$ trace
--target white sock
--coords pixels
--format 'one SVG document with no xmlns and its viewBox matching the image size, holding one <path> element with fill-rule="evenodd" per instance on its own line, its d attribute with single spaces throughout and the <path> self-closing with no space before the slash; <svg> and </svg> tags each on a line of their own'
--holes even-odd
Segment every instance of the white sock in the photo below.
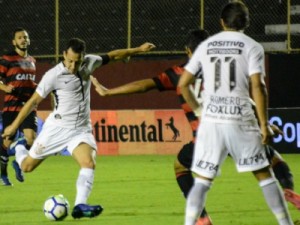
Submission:
<svg viewBox="0 0 300 225">
<path fill-rule="evenodd" d="M 294 224 L 289 214 L 287 206 L 285 201 L 283 195 L 282 191 L 278 184 L 277 180 L 275 178 L 271 177 L 271 178 L 266 179 L 259 182 L 260 188 L 261 186 L 266 201 L 269 207 L 275 216 L 277 220 L 280 225 L 292 225 Z"/>
<path fill-rule="evenodd" d="M 203 209 L 205 205 L 206 198 L 207 192 L 212 184 L 212 182 L 198 178 L 195 178 L 195 182 L 193 186 L 188 195 L 186 204 L 185 217 L 185 225 L 194 225 L 196 221 Z"/>
<path fill-rule="evenodd" d="M 93 169 L 85 168 L 81 168 L 77 180 L 76 184 L 77 192 L 76 196 L 75 205 L 82 204 L 86 204 L 92 188 L 94 179 L 94 171 Z"/>
<path fill-rule="evenodd" d="M 29 154 L 27 149 L 26 149 L 24 145 L 17 145 L 15 148 L 16 152 L 15 153 L 15 158 L 20 167 L 21 168 L 22 168 L 21 165 L 23 161 L 28 155 Z"/>
</svg>

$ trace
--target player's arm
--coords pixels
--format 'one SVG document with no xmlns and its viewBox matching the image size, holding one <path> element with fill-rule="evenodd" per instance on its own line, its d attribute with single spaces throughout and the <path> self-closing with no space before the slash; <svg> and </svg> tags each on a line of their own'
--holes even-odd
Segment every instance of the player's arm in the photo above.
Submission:
<svg viewBox="0 0 300 225">
<path fill-rule="evenodd" d="M 195 115 L 200 116 L 201 112 L 201 106 L 197 100 L 196 100 L 195 96 L 191 91 L 189 86 L 195 82 L 195 78 L 194 75 L 186 70 L 185 69 L 179 80 L 178 86 L 177 88 L 177 92 L 182 94 L 182 95 L 187 103 L 192 109 L 194 111 Z"/>
<path fill-rule="evenodd" d="M 268 115 L 267 111 L 268 103 L 268 96 L 266 87 L 263 76 L 259 73 L 257 73 L 250 76 L 251 85 L 251 94 L 254 101 L 256 105 L 256 111 L 259 122 L 261 128 L 262 136 L 263 140 L 261 141 L 265 144 L 266 144 L 271 140 L 273 133 L 268 121 Z"/>
<path fill-rule="evenodd" d="M 30 113 L 33 109 L 35 109 L 44 98 L 42 98 L 36 91 L 31 97 L 25 104 L 22 108 L 18 115 L 11 125 L 8 126 L 4 131 L 2 135 L 3 138 L 7 138 L 15 134 L 16 131 L 21 124 Z"/>
<path fill-rule="evenodd" d="M 147 42 L 138 47 L 125 49 L 120 49 L 111 51 L 107 53 L 108 56 L 111 61 L 119 60 L 123 60 L 131 56 L 136 54 L 141 53 L 147 52 L 155 48 L 155 45 L 151 43 Z"/>
<path fill-rule="evenodd" d="M 15 89 L 14 88 L 12 85 L 8 85 L 4 84 L 1 80 L 0 82 L 0 90 L 4 91 L 6 93 L 13 93 L 11 92 Z"/>
<path fill-rule="evenodd" d="M 95 89 L 100 96 L 105 96 L 124 95 L 136 93 L 141 93 L 146 92 L 153 89 L 156 89 L 157 87 L 153 79 L 145 79 L 136 81 L 119 86 L 114 88 L 108 89 L 101 85 L 95 77 L 91 76 L 91 80 L 92 82 L 95 87 Z"/>
<path fill-rule="evenodd" d="M 11 85 L 6 85 L 3 81 L 3 80 L 5 77 L 8 70 L 9 64 L 10 63 L 5 60 L 6 59 L 0 58 L 0 90 L 4 91 L 6 93 L 12 93 L 14 89 L 15 88 Z"/>
</svg>

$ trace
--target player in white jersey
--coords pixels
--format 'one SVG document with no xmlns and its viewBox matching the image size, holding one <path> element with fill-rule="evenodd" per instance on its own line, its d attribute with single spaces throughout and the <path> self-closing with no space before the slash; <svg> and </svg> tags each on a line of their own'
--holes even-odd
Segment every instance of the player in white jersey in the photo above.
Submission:
<svg viewBox="0 0 300 225">
<path fill-rule="evenodd" d="M 91 84 L 90 77 L 94 70 L 102 65 L 106 64 L 111 60 L 124 59 L 131 55 L 142 52 L 148 51 L 155 47 L 152 43 L 146 43 L 136 48 L 114 50 L 102 56 L 92 55 L 85 55 L 85 42 L 77 38 L 73 38 L 68 43 L 63 53 L 64 60 L 53 68 L 46 72 L 33 95 L 27 102 L 11 125 L 6 128 L 2 136 L 7 138 L 13 135 L 20 124 L 33 109 L 37 107 L 40 102 L 47 97 L 48 94 L 53 93 L 55 101 L 55 106 L 53 111 L 46 120 L 42 130 L 28 153 L 24 145 L 25 140 L 20 140 L 15 147 L 16 155 L 16 161 L 14 167 L 25 172 L 32 172 L 45 158 L 58 152 L 66 148 L 81 167 L 76 184 L 77 192 L 75 202 L 75 206 L 72 212 L 73 218 L 90 217 L 94 217 L 99 215 L 103 209 L 100 205 L 88 205 L 87 200 L 92 188 L 94 177 L 96 149 L 96 143 L 92 131 L 90 116 L 90 88 Z"/>
<path fill-rule="evenodd" d="M 203 70 L 203 109 L 201 117 L 201 123 L 198 129 L 192 166 L 192 170 L 196 175 L 194 186 L 190 192 L 187 201 L 185 217 L 185 225 L 194 225 L 198 214 L 202 211 L 208 191 L 222 164 L 229 153 L 235 161 L 238 172 L 251 171 L 255 175 L 264 194 L 265 199 L 280 225 L 289 225 L 293 224 L 283 197 L 282 191 L 279 187 L 276 179 L 270 169 L 265 146 L 272 137 L 272 131 L 268 123 L 267 108 L 267 92 L 264 80 L 264 52 L 262 46 L 242 32 L 249 25 L 249 15 L 247 7 L 242 2 L 231 2 L 224 7 L 221 14 L 221 23 L 224 31 L 211 37 L 199 45 L 185 69 L 178 86 L 187 102 L 196 111 L 199 105 L 188 87 L 196 73 L 201 69 Z M 256 105 L 256 112 L 259 122 L 259 126 L 256 118 L 251 97 L 252 97 Z"/>
</svg>

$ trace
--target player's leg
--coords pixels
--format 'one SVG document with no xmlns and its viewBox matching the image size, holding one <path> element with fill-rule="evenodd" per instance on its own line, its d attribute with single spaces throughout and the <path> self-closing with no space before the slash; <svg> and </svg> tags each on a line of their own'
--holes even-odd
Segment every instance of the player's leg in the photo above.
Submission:
<svg viewBox="0 0 300 225">
<path fill-rule="evenodd" d="M 294 183 L 293 176 L 288 165 L 281 156 L 272 146 L 268 146 L 268 150 L 271 158 L 271 165 L 275 175 L 280 184 L 283 189 L 289 189 L 293 190 L 294 188 Z"/>
<path fill-rule="evenodd" d="M 189 192 L 193 186 L 194 182 L 194 178 L 191 171 L 190 170 L 192 162 L 193 155 L 194 149 L 194 144 L 195 143 L 191 142 L 182 147 L 177 156 L 177 158 L 174 163 L 174 169 L 176 177 L 177 182 L 185 198 L 187 198 Z M 205 208 L 204 208 L 200 215 L 200 217 L 197 222 L 197 225 L 208 225 L 212 224 L 212 222 Z"/>
<path fill-rule="evenodd" d="M 193 186 L 188 195 L 187 200 L 185 214 L 185 225 L 194 225 L 199 215 L 202 211 L 205 205 L 206 199 L 207 194 L 212 184 L 214 177 L 217 176 L 219 169 L 227 155 L 227 151 L 222 147 L 224 143 L 223 137 L 217 134 L 219 129 L 217 124 L 206 122 L 202 122 L 198 129 L 196 141 L 194 151 L 193 160 L 191 169 L 196 175 L 195 181 Z"/>
<path fill-rule="evenodd" d="M 0 155 L 1 173 L 1 179 L 4 186 L 10 186 L 13 184 L 9 181 L 7 167 L 8 166 L 9 158 L 7 151 L 7 146 L 9 146 L 12 141 L 10 140 L 3 140 L 0 147 Z"/>
<path fill-rule="evenodd" d="M 254 171 L 253 173 L 259 182 L 259 184 L 261 188 L 266 201 L 269 207 L 275 216 L 277 220 L 280 225 L 292 225 L 294 224 L 289 213 L 286 203 L 283 196 L 282 190 L 281 190 L 275 177 L 273 177 L 270 171 L 269 167 L 265 167 L 265 168 Z"/>
<path fill-rule="evenodd" d="M 91 192 L 94 181 L 94 172 L 96 164 L 95 158 L 96 156 L 96 145 L 94 139 L 92 135 L 88 133 L 86 137 L 81 136 L 80 139 L 74 139 L 75 141 L 68 146 L 68 150 L 69 150 L 73 158 L 76 160 L 80 167 L 80 169 L 76 184 L 77 194 L 76 192 L 75 206 L 72 212 L 73 219 L 74 218 L 89 217 L 93 217 L 97 216 L 102 212 L 103 208 L 99 205 L 88 205 L 87 202 L 89 196 Z"/>
<path fill-rule="evenodd" d="M 291 203 L 298 209 L 300 210 L 300 195 L 294 191 L 294 182 L 292 173 L 287 163 L 281 156 L 273 147 L 269 146 L 268 150 L 269 150 L 271 158 L 271 163 L 275 176 L 279 182 L 284 191 L 284 195 L 286 200 Z"/>
<path fill-rule="evenodd" d="M 263 193 L 266 202 L 280 225 L 289 225 L 293 224 L 290 217 L 283 195 L 282 190 L 279 186 L 276 178 L 271 174 L 270 164 L 266 149 L 266 146 L 262 145 L 260 130 L 258 125 L 251 125 L 247 126 L 232 126 L 232 129 L 228 131 L 236 134 L 232 137 L 236 137 L 230 140 L 228 148 L 230 149 L 230 153 L 232 157 L 236 162 L 236 166 L 239 172 L 252 172 L 258 181 Z"/>
<path fill-rule="evenodd" d="M 20 127 L 20 130 L 22 130 L 25 140 L 23 144 L 24 144 L 27 150 L 29 150 L 31 147 L 36 137 L 37 127 L 37 119 L 36 112 L 34 111 L 30 113 L 23 122 Z M 16 161 L 13 161 L 12 164 L 15 171 L 15 175 L 17 180 L 21 182 L 25 181 L 24 180 L 24 177 L 21 169 L 19 169 L 19 167 Z M 11 156 L 14 148 L 13 147 L 9 149 Z M 37 163 L 31 162 L 30 165 L 34 165 L 37 164 L 35 167 L 40 163 Z M 25 170 L 28 170 L 32 171 L 33 168 L 29 168 Z M 15 145 L 16 145 L 16 143 L 12 144 Z M 19 141 L 21 140 L 17 140 L 17 142 Z"/>
<path fill-rule="evenodd" d="M 20 138 L 16 143 L 14 147 L 15 151 L 15 159 L 13 162 L 13 166 L 16 172 L 16 174 L 21 174 L 23 170 L 23 172 L 32 172 L 43 160 L 43 158 L 36 157 L 32 157 L 32 155 L 30 155 L 28 149 L 24 146 L 26 146 L 26 139 L 22 138 Z M 35 149 L 38 147 L 36 145 L 32 147 Z M 18 180 L 22 182 L 25 180 Z"/>
<path fill-rule="evenodd" d="M 3 140 L 0 147 L 0 155 L 1 173 L 1 177 L 2 181 L 5 186 L 9 186 L 12 185 L 9 180 L 8 177 L 8 173 L 7 168 L 9 160 L 9 156 L 7 151 L 8 149 L 8 148 L 14 139 L 16 137 L 14 136 L 7 139 Z M 17 112 L 3 112 L 2 115 L 2 122 L 3 130 L 9 125 L 13 122 L 17 115 Z"/>
</svg>

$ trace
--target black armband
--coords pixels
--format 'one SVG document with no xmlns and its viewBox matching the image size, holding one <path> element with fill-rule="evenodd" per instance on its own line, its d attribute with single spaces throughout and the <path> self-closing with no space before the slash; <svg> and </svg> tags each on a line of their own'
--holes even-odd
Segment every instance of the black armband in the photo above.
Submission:
<svg viewBox="0 0 300 225">
<path fill-rule="evenodd" d="M 104 55 L 100 55 L 100 56 L 102 59 L 102 65 L 105 65 L 109 63 L 110 59 L 108 55 L 106 54 Z"/>
</svg>

